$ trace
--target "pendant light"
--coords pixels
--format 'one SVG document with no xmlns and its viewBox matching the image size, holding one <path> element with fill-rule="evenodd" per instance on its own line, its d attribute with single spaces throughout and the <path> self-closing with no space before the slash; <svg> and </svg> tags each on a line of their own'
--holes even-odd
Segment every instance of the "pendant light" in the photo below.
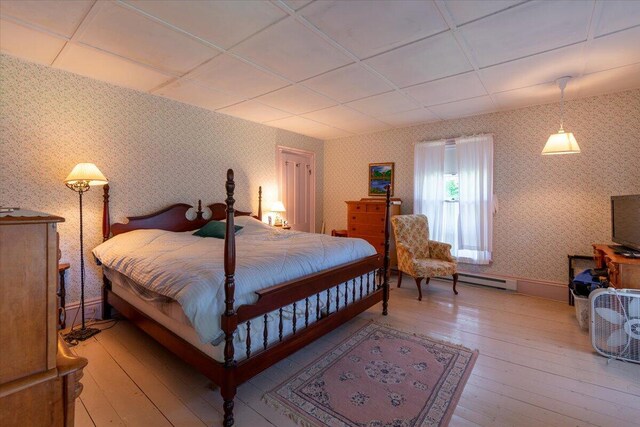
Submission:
<svg viewBox="0 0 640 427">
<path fill-rule="evenodd" d="M 561 122 L 559 132 L 550 136 L 547 141 L 541 155 L 563 154 L 580 153 L 580 149 L 572 132 L 566 132 L 563 128 L 564 104 L 564 90 L 571 77 L 561 77 L 556 81 L 561 91 Z"/>
</svg>

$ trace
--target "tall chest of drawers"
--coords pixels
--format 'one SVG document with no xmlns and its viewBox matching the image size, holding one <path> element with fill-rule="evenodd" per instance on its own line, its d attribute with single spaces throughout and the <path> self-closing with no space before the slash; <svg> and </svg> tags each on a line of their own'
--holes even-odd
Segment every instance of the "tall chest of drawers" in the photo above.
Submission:
<svg viewBox="0 0 640 427">
<path fill-rule="evenodd" d="M 366 240 L 375 247 L 378 253 L 383 254 L 384 250 L 385 201 L 384 199 L 378 199 L 364 198 L 358 201 L 346 201 L 347 207 L 347 225 L 348 237 L 354 237 Z M 390 249 L 391 267 L 397 266 L 397 259 L 392 229 L 390 229 Z M 400 215 L 400 207 L 401 203 L 400 199 L 393 198 L 390 208 L 390 216 Z"/>
<path fill-rule="evenodd" d="M 43 427 L 72 426 L 74 421 L 75 400 L 81 390 L 79 380 L 87 360 L 73 355 L 56 332 L 58 315 L 56 294 L 58 275 L 58 243 L 56 225 L 65 219 L 27 210 L 0 214 L 0 344 L 3 348 L 0 352 L 0 425 L 4 427 L 17 426 Z"/>
</svg>

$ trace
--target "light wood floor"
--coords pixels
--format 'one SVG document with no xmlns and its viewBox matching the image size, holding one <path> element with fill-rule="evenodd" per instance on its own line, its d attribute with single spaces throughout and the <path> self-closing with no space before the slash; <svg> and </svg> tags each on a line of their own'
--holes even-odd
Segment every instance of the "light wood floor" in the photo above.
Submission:
<svg viewBox="0 0 640 427">
<path fill-rule="evenodd" d="M 406 280 L 402 289 L 393 289 L 388 317 L 382 317 L 378 306 L 271 368 L 240 387 L 236 401 L 236 425 L 241 427 L 276 426 L 293 426 L 291 421 L 261 402 L 262 395 L 350 334 L 371 320 L 387 324 L 402 330 L 424 334 L 479 350 L 480 354 L 451 422 L 451 426 L 576 426 L 580 425 L 623 426 L 640 425 L 640 365 L 608 360 L 592 352 L 587 334 L 578 328 L 573 309 L 566 304 L 497 290 L 459 285 L 460 294 L 454 297 L 449 284 L 433 282 L 424 292 L 423 302 L 417 302 L 417 292 L 412 281 Z M 83 379 L 84 389 L 77 405 L 76 422 L 78 426 L 221 426 L 221 399 L 218 391 L 211 389 L 208 380 L 127 322 L 122 320 L 114 327 L 75 347 L 74 352 L 90 359 Z"/>
</svg>

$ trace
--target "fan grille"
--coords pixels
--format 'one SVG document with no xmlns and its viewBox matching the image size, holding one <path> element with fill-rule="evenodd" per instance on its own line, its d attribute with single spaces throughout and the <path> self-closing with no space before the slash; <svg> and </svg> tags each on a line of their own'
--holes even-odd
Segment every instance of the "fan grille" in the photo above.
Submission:
<svg viewBox="0 0 640 427">
<path fill-rule="evenodd" d="M 640 363 L 640 324 L 640 316 L 638 308 L 640 304 L 640 292 L 624 290 L 602 289 L 591 293 L 591 331 L 592 345 L 596 351 L 605 356 Z"/>
</svg>

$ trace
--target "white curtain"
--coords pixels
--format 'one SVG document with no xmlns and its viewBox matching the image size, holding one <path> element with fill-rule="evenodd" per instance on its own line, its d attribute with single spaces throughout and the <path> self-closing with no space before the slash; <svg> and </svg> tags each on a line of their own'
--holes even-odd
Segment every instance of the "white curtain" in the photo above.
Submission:
<svg viewBox="0 0 640 427">
<path fill-rule="evenodd" d="M 493 135 L 478 135 L 480 136 L 465 137 L 456 139 L 456 150 L 458 162 L 459 186 L 459 236 L 458 261 L 479 264 L 489 264 L 492 258 L 493 202 Z"/>
<path fill-rule="evenodd" d="M 415 148 L 414 163 L 414 213 L 418 213 L 425 214 L 429 220 L 430 232 L 430 239 L 443 241 L 443 206 L 445 198 L 444 177 L 445 153 L 445 140 L 439 141 L 427 142 L 418 143 Z"/>
</svg>

